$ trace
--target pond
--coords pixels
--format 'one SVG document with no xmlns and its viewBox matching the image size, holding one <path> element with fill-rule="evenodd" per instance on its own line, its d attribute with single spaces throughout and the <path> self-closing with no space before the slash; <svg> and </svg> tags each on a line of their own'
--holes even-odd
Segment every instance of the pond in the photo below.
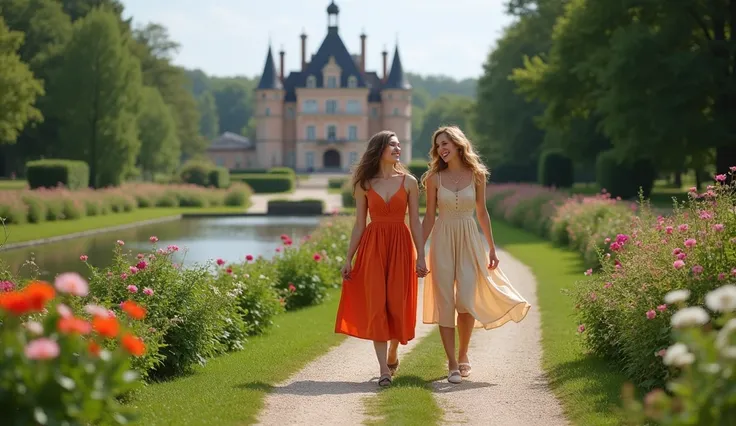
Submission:
<svg viewBox="0 0 736 426">
<path fill-rule="evenodd" d="M 124 240 L 126 251 L 132 251 L 131 259 L 139 252 L 147 252 L 153 247 L 149 239 L 152 235 L 158 237 L 157 247 L 166 247 L 171 244 L 179 246 L 181 250 L 174 256 L 175 262 L 188 265 L 220 258 L 228 262 L 242 262 L 246 255 L 261 256 L 270 259 L 281 244 L 280 235 L 286 234 L 296 241 L 313 232 L 319 224 L 321 217 L 260 217 L 190 218 L 142 226 L 58 242 L 0 252 L 0 258 L 11 267 L 12 271 L 25 279 L 38 271 L 40 278 L 50 280 L 60 272 L 78 272 L 86 277 L 89 268 L 80 261 L 80 255 L 87 255 L 89 264 L 103 268 L 111 263 L 116 240 Z"/>
</svg>

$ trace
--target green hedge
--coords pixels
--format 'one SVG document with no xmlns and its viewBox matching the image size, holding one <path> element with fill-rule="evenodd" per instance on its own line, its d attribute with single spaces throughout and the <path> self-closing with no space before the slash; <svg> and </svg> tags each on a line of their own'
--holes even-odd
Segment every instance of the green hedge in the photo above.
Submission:
<svg viewBox="0 0 736 426">
<path fill-rule="evenodd" d="M 228 169 L 224 167 L 215 167 L 209 171 L 208 175 L 208 179 L 209 185 L 218 188 L 225 188 L 229 187 L 230 183 L 230 175 Z"/>
<path fill-rule="evenodd" d="M 26 174 L 29 187 L 33 189 L 44 187 L 50 188 L 55 187 L 61 184 L 69 189 L 74 190 L 88 187 L 90 175 L 89 166 L 83 161 L 51 159 L 26 162 Z"/>
<path fill-rule="evenodd" d="M 532 163 L 527 164 L 501 163 L 491 168 L 489 181 L 493 183 L 506 183 L 537 182 L 537 165 Z"/>
<path fill-rule="evenodd" d="M 181 182 L 202 186 L 208 186 L 210 177 L 209 174 L 213 167 L 212 164 L 202 161 L 189 161 L 183 165 L 180 174 Z"/>
<path fill-rule="evenodd" d="M 269 200 L 267 204 L 267 213 L 270 215 L 292 216 L 307 215 L 322 215 L 325 209 L 325 205 L 324 201 L 316 199 L 290 200 L 278 199 L 276 200 Z"/>
<path fill-rule="evenodd" d="M 560 150 L 547 150 L 540 155 L 538 167 L 539 167 L 538 173 L 539 183 L 546 187 L 569 188 L 573 186 L 574 180 L 574 168 L 572 160 Z"/>
<path fill-rule="evenodd" d="M 269 170 L 264 168 L 256 168 L 252 169 L 236 169 L 230 170 L 231 175 L 232 174 L 265 174 L 269 172 Z"/>
<path fill-rule="evenodd" d="M 238 181 L 246 183 L 252 188 L 255 193 L 274 193 L 289 192 L 294 189 L 296 179 L 294 175 L 280 174 L 240 174 L 232 177 L 232 181 Z"/>
<path fill-rule="evenodd" d="M 629 199 L 638 197 L 639 191 L 641 189 L 645 198 L 649 197 L 651 193 L 656 175 L 656 171 L 652 162 L 646 159 L 640 159 L 632 162 L 621 159 L 613 150 L 610 150 L 599 153 L 596 163 L 596 180 L 600 188 L 604 189 L 614 197 L 620 197 L 623 199 Z"/>
<path fill-rule="evenodd" d="M 337 189 L 342 188 L 345 184 L 345 183 L 350 181 L 350 178 L 330 178 L 328 181 L 328 188 L 333 189 Z"/>
<path fill-rule="evenodd" d="M 417 180 L 420 181 L 423 174 L 427 172 L 428 168 L 428 164 L 426 160 L 412 160 L 408 165 L 408 169 Z"/>
<path fill-rule="evenodd" d="M 274 167 L 268 170 L 269 175 L 270 174 L 284 174 L 289 175 L 296 176 L 296 174 L 294 170 L 288 167 Z"/>
</svg>

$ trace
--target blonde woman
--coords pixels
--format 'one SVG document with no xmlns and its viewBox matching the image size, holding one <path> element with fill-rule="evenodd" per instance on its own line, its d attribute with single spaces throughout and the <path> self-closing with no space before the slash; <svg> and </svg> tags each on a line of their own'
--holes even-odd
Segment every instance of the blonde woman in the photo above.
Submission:
<svg viewBox="0 0 736 426">
<path fill-rule="evenodd" d="M 442 342 L 448 359 L 448 382 L 456 384 L 462 382 L 462 378 L 470 375 L 471 368 L 468 349 L 473 328 L 494 329 L 509 321 L 520 322 L 526 315 L 531 306 L 513 287 L 500 268 L 492 233 L 490 218 L 486 206 L 486 184 L 488 171 L 465 134 L 457 126 L 440 127 L 433 135 L 429 168 L 421 180 L 427 192 L 427 209 L 422 225 L 425 242 L 432 235 L 429 250 L 429 273 L 425 279 L 423 321 L 427 324 L 439 324 Z M 474 218 L 474 212 L 490 249 L 487 253 Z M 458 357 L 455 356 L 455 326 L 459 334 Z M 434 217 L 439 209 L 439 218 Z"/>
</svg>

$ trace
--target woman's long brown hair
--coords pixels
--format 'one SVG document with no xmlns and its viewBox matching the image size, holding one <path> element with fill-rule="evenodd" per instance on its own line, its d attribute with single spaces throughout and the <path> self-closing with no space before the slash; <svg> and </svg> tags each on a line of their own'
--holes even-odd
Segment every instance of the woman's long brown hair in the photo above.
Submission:
<svg viewBox="0 0 736 426">
<path fill-rule="evenodd" d="M 369 181 L 377 176 L 380 171 L 380 163 L 382 155 L 391 138 L 396 136 L 394 131 L 384 130 L 377 133 L 370 138 L 367 148 L 353 172 L 352 183 L 353 195 L 355 192 L 356 185 L 360 185 L 362 189 L 367 191 L 369 188 Z M 394 170 L 398 173 L 408 175 L 409 171 L 401 162 L 397 162 L 394 166 Z"/>
</svg>

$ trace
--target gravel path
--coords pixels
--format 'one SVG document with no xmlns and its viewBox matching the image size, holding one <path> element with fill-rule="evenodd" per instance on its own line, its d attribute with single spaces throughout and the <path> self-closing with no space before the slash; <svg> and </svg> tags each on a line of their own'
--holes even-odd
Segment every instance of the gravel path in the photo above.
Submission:
<svg viewBox="0 0 736 426">
<path fill-rule="evenodd" d="M 362 400 L 378 392 L 378 367 L 372 342 L 349 337 L 344 342 L 331 350 L 326 354 L 310 363 L 302 370 L 282 383 L 276 385 L 272 393 L 267 396 L 264 409 L 260 412 L 258 425 L 361 425 L 366 418 Z M 421 309 L 418 309 L 416 337 L 405 346 L 399 346 L 399 359 L 406 355 L 433 327 L 421 325 Z M 419 294 L 422 294 L 423 288 L 420 280 Z"/>
<path fill-rule="evenodd" d="M 469 355 L 473 369 L 471 375 L 458 385 L 449 384 L 446 380 L 435 382 L 434 387 L 439 404 L 445 411 L 445 424 L 484 425 L 518 425 L 531 426 L 536 425 L 553 426 L 569 424 L 563 414 L 561 406 L 549 389 L 541 365 L 540 318 L 536 292 L 536 281 L 530 269 L 504 251 L 499 251 L 500 265 L 516 289 L 528 300 L 532 307 L 524 321 L 518 324 L 512 322 L 494 330 L 477 330 L 473 333 Z"/>
</svg>

